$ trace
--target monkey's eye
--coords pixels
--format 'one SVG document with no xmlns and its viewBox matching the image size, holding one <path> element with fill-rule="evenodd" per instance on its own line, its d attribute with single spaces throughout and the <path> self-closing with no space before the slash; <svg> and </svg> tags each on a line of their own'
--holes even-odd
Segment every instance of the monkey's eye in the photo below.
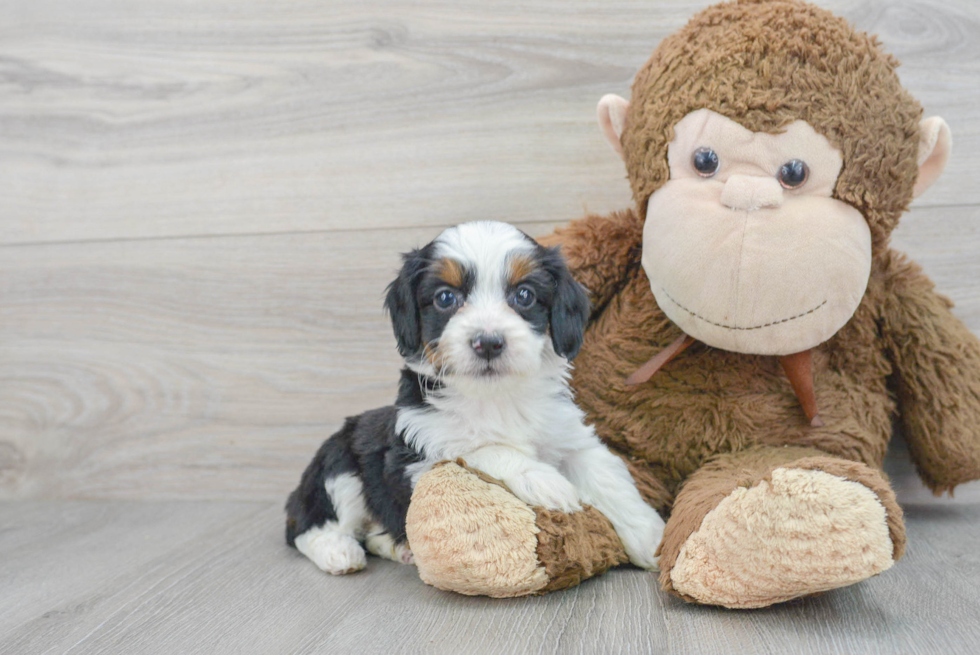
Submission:
<svg viewBox="0 0 980 655">
<path fill-rule="evenodd" d="M 804 161 L 797 159 L 793 159 L 783 165 L 778 172 L 778 179 L 782 187 L 789 189 L 796 189 L 804 185 L 808 178 L 809 173 L 809 169 L 807 165 Z"/>
<path fill-rule="evenodd" d="M 457 305 L 457 296 L 451 289 L 441 289 L 435 294 L 433 303 L 436 308 L 441 311 L 446 311 L 453 308 Z"/>
<path fill-rule="evenodd" d="M 536 297 L 533 290 L 526 286 L 520 286 L 514 294 L 513 302 L 520 308 L 525 309 L 532 307 L 536 301 Z"/>
<path fill-rule="evenodd" d="M 717 153 L 710 148 L 706 147 L 700 147 L 693 153 L 692 160 L 693 165 L 699 176 L 706 177 L 711 177 L 717 172 L 719 165 L 719 159 Z"/>
</svg>

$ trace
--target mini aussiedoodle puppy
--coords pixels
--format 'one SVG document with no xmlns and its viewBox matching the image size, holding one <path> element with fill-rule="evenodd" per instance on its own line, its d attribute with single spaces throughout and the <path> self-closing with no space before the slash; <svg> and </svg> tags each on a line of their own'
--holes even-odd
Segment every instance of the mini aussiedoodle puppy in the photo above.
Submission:
<svg viewBox="0 0 980 655">
<path fill-rule="evenodd" d="M 531 505 L 573 513 L 585 502 L 597 508 L 611 521 L 633 563 L 644 568 L 656 568 L 655 552 L 665 525 L 657 513 L 642 500 L 624 463 L 602 444 L 574 402 L 568 384 L 570 363 L 581 345 L 590 305 L 585 290 L 571 277 L 558 250 L 545 248 L 511 225 L 495 222 L 474 222 L 447 229 L 430 244 L 404 255 L 404 267 L 388 289 L 385 303 L 404 362 L 396 404 L 348 418 L 341 430 L 323 443 L 287 503 L 286 541 L 330 574 L 344 574 L 365 567 L 365 551 L 397 561 L 413 563 L 405 531 L 406 513 L 414 484 L 435 462 L 463 458 L 467 464 L 503 481 L 518 498 Z"/>
</svg>

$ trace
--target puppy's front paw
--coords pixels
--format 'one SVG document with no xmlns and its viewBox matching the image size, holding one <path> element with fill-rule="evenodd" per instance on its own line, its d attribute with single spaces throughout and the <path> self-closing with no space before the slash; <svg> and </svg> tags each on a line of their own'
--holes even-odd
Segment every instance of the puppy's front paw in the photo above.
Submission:
<svg viewBox="0 0 980 655">
<path fill-rule="evenodd" d="M 549 468 L 542 467 L 529 469 L 518 475 L 504 481 L 514 494 L 527 504 L 568 513 L 579 511 L 582 509 L 576 489 L 568 480 L 557 471 Z"/>
<path fill-rule="evenodd" d="M 665 524 L 658 514 L 651 510 L 651 516 L 644 517 L 628 526 L 620 527 L 617 532 L 630 559 L 631 563 L 641 568 L 653 571 L 658 570 L 658 558 L 655 554 L 662 539 Z"/>
</svg>

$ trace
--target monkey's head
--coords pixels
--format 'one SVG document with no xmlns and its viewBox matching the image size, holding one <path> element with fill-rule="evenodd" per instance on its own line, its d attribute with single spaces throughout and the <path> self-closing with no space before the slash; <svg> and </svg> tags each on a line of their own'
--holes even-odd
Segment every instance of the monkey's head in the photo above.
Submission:
<svg viewBox="0 0 980 655">
<path fill-rule="evenodd" d="M 659 306 L 685 333 L 712 346 L 736 352 L 782 355 L 804 351 L 829 339 L 850 319 L 864 296 L 874 258 L 886 248 L 889 236 L 911 200 L 934 182 L 944 168 L 952 144 L 949 129 L 940 117 L 922 120 L 921 105 L 903 89 L 895 72 L 898 61 L 882 51 L 875 37 L 855 31 L 844 20 L 814 6 L 793 0 L 743 0 L 709 7 L 693 18 L 685 28 L 664 40 L 635 78 L 630 102 L 613 95 L 601 99 L 597 114 L 604 133 L 625 162 L 638 211 L 645 219 L 642 262 Z"/>
</svg>

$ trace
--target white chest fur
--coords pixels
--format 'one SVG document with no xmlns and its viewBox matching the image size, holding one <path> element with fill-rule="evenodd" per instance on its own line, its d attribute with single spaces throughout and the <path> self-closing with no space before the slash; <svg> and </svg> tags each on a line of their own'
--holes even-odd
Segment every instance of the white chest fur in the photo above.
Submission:
<svg viewBox="0 0 980 655">
<path fill-rule="evenodd" d="M 488 384 L 478 387 L 445 389 L 429 397 L 427 407 L 400 409 L 396 428 L 403 432 L 406 442 L 421 452 L 426 461 L 461 458 L 478 448 L 489 445 L 508 446 L 535 460 L 552 463 L 557 462 L 570 448 L 577 447 L 576 435 L 585 429 L 591 436 L 591 430 L 584 426 L 582 412 L 574 405 L 563 374 L 518 382 L 508 381 L 506 388 Z"/>
</svg>

